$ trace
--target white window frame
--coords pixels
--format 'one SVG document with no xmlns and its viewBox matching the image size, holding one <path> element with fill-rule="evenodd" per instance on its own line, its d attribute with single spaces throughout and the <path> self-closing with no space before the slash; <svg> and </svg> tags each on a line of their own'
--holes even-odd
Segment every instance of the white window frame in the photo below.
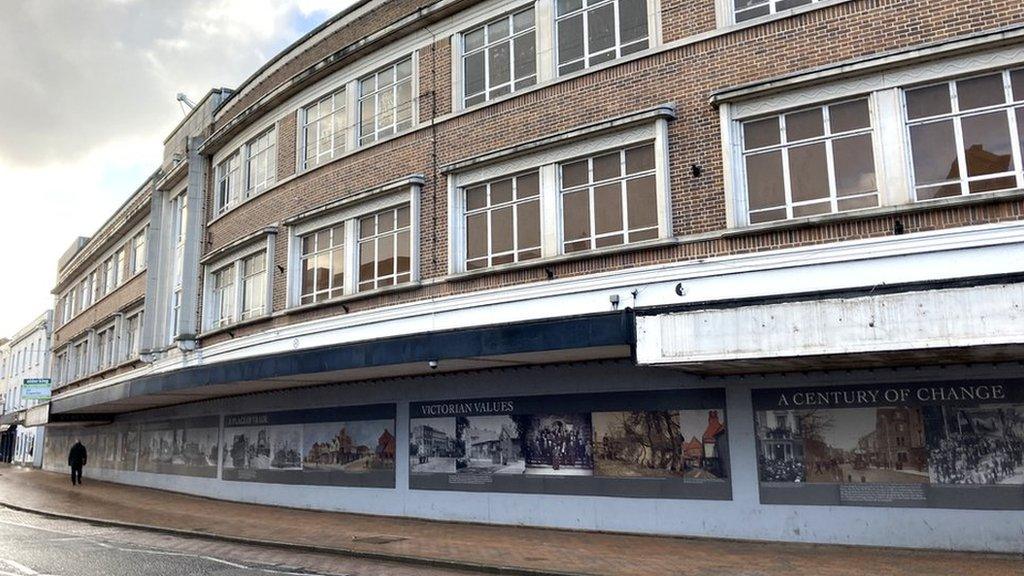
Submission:
<svg viewBox="0 0 1024 576">
<path fill-rule="evenodd" d="M 354 127 L 352 117 L 352 92 L 350 83 L 345 84 L 310 102 L 299 107 L 297 124 L 299 141 L 297 163 L 297 172 L 299 173 L 312 169 L 332 160 L 343 156 L 354 148 L 356 144 L 353 140 Z M 339 108 L 339 99 L 344 109 L 342 119 L 344 132 L 341 139 L 342 145 L 338 144 L 338 131 L 332 128 L 330 152 L 325 152 L 319 149 L 320 137 L 316 138 L 316 155 L 311 159 L 307 158 L 307 151 L 310 143 L 307 137 L 307 130 L 312 123 L 316 123 L 316 131 L 319 136 L 321 124 L 329 117 L 332 121 Z M 332 108 L 331 112 L 325 116 L 320 116 L 315 120 L 309 121 L 309 109 L 315 107 L 320 107 L 326 100 L 330 100 Z"/>
<path fill-rule="evenodd" d="M 243 180 L 244 166 L 241 150 L 235 150 L 215 166 L 215 187 L 214 192 L 215 214 L 224 214 L 243 200 Z M 228 188 L 226 196 L 222 195 L 221 188 L 227 178 Z M 229 170 L 228 168 L 233 161 L 238 165 L 234 168 Z"/>
<path fill-rule="evenodd" d="M 651 15 L 652 3 L 647 0 L 647 47 L 625 55 L 621 54 L 623 46 L 620 36 L 621 32 L 619 22 L 620 0 L 583 0 L 584 4 L 589 1 L 599 6 L 608 3 L 614 4 L 615 24 L 615 43 L 613 48 L 603 50 L 599 53 L 614 51 L 614 58 L 592 65 L 587 62 L 593 56 L 589 51 L 589 28 L 586 24 L 593 6 L 585 6 L 561 16 L 557 15 L 557 5 L 553 7 L 552 14 L 553 18 L 552 22 L 555 29 L 551 49 L 554 55 L 555 77 L 561 77 L 588 70 L 606 63 L 615 61 L 627 56 L 648 50 L 656 45 L 656 34 L 652 25 L 652 19 Z M 580 13 L 586 13 L 583 17 L 583 46 L 582 69 L 559 73 L 558 69 L 563 65 L 559 65 L 557 24 L 559 20 L 571 18 Z M 631 43 L 640 42 L 635 40 Z"/>
<path fill-rule="evenodd" d="M 120 331 L 121 335 L 118 356 L 120 362 L 125 362 L 138 357 L 141 348 L 140 343 L 143 328 L 142 325 L 144 321 L 144 312 L 142 308 L 137 308 L 125 314 L 122 322 Z M 137 322 L 136 331 L 133 336 L 130 328 L 133 319 Z"/>
<path fill-rule="evenodd" d="M 116 323 L 112 322 L 103 326 L 95 331 L 92 355 L 94 359 L 93 364 L 94 371 L 103 371 L 111 368 L 117 365 L 118 361 L 117 347 L 118 343 Z M 106 349 L 100 345 L 100 339 L 105 335 L 107 336 Z"/>
<path fill-rule="evenodd" d="M 449 229 L 449 274 L 467 273 L 465 258 L 466 234 L 465 217 L 466 211 L 464 189 L 470 187 L 535 169 L 539 170 L 541 239 L 541 257 L 519 263 L 504 264 L 471 271 L 475 273 L 524 266 L 534 266 L 556 257 L 572 257 L 613 250 L 628 250 L 656 241 L 672 237 L 671 210 L 671 196 L 668 155 L 668 123 L 666 119 L 658 118 L 620 131 L 604 134 L 503 161 L 499 161 L 448 175 Z M 655 158 L 655 179 L 657 200 L 658 234 L 657 239 L 565 254 L 562 249 L 562 217 L 558 167 L 563 162 L 640 145 L 653 142 Z"/>
<path fill-rule="evenodd" d="M 139 232 L 134 235 L 130 241 L 131 249 L 130 267 L 131 272 L 129 277 L 134 276 L 146 268 L 147 258 L 146 249 L 147 251 L 147 238 L 148 224 Z M 140 257 L 140 248 L 142 252 Z"/>
<path fill-rule="evenodd" d="M 486 103 L 536 85 L 541 80 L 540 43 L 542 23 L 538 19 L 538 10 L 534 1 L 509 10 L 505 13 L 468 28 L 453 37 L 452 45 L 459 72 L 456 77 L 461 80 L 458 95 L 460 108 L 468 108 Z M 490 85 L 490 60 L 486 56 L 488 48 L 501 43 L 510 44 L 510 80 L 500 87 L 508 86 L 510 92 L 492 97 L 489 93 L 497 88 Z M 532 83 L 517 90 L 516 85 L 520 82 L 515 79 L 515 38 L 529 33 L 531 30 L 534 35 L 534 55 L 535 65 Z M 465 92 L 467 78 L 465 74 L 465 65 L 470 53 L 484 52 L 484 60 L 483 81 L 484 79 L 483 101 L 472 104 L 465 104 L 469 96 Z M 496 42 L 486 38 L 489 26 L 505 19 L 509 24 L 509 34 Z M 513 31 L 515 16 L 528 10 L 533 10 L 533 26 L 528 31 L 518 32 Z M 477 30 L 484 30 L 485 40 L 482 46 L 471 51 L 466 51 L 466 36 Z"/>
<path fill-rule="evenodd" d="M 716 5 L 719 25 L 756 23 L 760 21 L 781 15 L 786 15 L 801 11 L 811 10 L 820 7 L 823 5 L 834 4 L 848 0 L 812 0 L 807 4 L 786 8 L 780 10 L 776 4 L 785 0 L 766 0 L 769 7 L 769 13 L 756 16 L 743 20 L 737 21 L 736 16 L 736 11 L 733 0 L 716 0 Z M 750 7 L 746 10 L 753 10 Z"/>
<path fill-rule="evenodd" d="M 400 57 L 360 76 L 355 80 L 357 103 L 357 107 L 354 125 L 360 148 L 364 148 L 415 129 L 418 123 L 419 89 L 418 78 L 419 74 L 418 59 L 415 52 Z M 397 119 L 397 113 L 399 106 L 397 96 L 399 83 L 396 76 L 391 85 L 390 89 L 395 97 L 393 120 L 391 124 L 383 127 L 377 121 L 380 115 L 380 95 L 383 91 L 377 83 L 376 77 L 382 72 L 390 68 L 396 73 L 399 65 L 409 60 L 410 70 L 410 111 L 409 126 L 400 129 Z M 362 121 L 362 105 L 364 101 L 372 98 L 374 103 L 374 126 L 372 134 L 363 132 Z M 374 90 L 368 94 L 364 94 L 362 88 L 362 82 L 371 77 L 375 78 Z M 380 135 L 384 130 L 391 130 L 390 134 Z"/>
<path fill-rule="evenodd" d="M 242 172 L 244 193 L 244 199 L 248 199 L 261 193 L 274 186 L 277 180 L 277 150 L 278 136 L 277 125 L 275 122 L 245 143 L 242 149 L 243 154 L 243 168 Z M 259 182 L 253 182 L 254 177 L 253 165 L 261 162 L 261 155 L 265 159 L 266 171 L 264 179 Z M 267 138 L 267 145 L 258 150 L 254 148 L 263 138 Z"/>
<path fill-rule="evenodd" d="M 960 197 L 914 202 L 911 159 L 903 90 L 943 81 L 960 79 L 1010 68 L 1019 68 L 1024 60 L 1024 47 L 1012 46 L 981 51 L 919 63 L 909 62 L 915 55 L 911 53 L 901 56 L 909 61 L 902 67 L 851 76 L 839 76 L 827 83 L 811 74 L 804 83 L 798 78 L 789 90 L 741 98 L 719 104 L 727 219 L 729 228 L 749 227 L 746 217 L 747 206 L 742 154 L 742 122 L 756 117 L 865 96 L 869 97 L 872 114 L 872 132 L 875 149 L 876 181 L 879 192 L 879 208 L 903 205 L 922 205 L 932 202 L 956 200 Z M 870 212 L 872 208 L 827 216 L 833 217 L 855 217 L 858 212 Z M 806 219 L 805 218 L 766 223 L 756 226 L 775 226 Z M 980 198 L 992 192 L 985 192 L 970 195 Z"/>
<path fill-rule="evenodd" d="M 207 333 L 257 319 L 269 317 L 272 312 L 273 304 L 272 295 L 273 289 L 274 257 L 276 234 L 268 234 L 266 238 L 241 247 L 204 264 L 203 316 L 202 321 L 203 331 Z M 266 264 L 264 293 L 265 303 L 262 313 L 244 318 L 243 263 L 245 259 L 260 253 L 264 254 Z M 228 270 L 233 280 L 231 288 L 226 295 L 231 299 L 233 313 L 230 321 L 224 321 L 220 317 L 217 297 L 215 293 L 215 273 Z"/>
<path fill-rule="evenodd" d="M 288 271 L 286 301 L 289 308 L 301 307 L 301 238 L 310 233 L 343 223 L 345 231 L 345 274 L 342 295 L 335 298 L 305 305 L 312 306 L 358 297 L 415 284 L 420 281 L 420 193 L 423 182 L 403 180 L 356 195 L 332 205 L 329 210 L 316 210 L 307 217 L 301 215 L 287 224 L 288 228 Z M 407 203 L 410 208 L 411 242 L 410 282 L 361 292 L 358 291 L 358 221 L 361 217 L 399 206 Z"/>
</svg>

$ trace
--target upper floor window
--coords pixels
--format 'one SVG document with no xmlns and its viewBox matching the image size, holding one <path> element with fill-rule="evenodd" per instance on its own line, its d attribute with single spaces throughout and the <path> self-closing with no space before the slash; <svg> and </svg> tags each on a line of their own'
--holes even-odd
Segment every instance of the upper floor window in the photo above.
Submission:
<svg viewBox="0 0 1024 576">
<path fill-rule="evenodd" d="M 110 367 L 114 365 L 116 340 L 114 326 L 110 325 L 96 333 L 96 366 L 97 370 L 102 370 Z"/>
<path fill-rule="evenodd" d="M 742 131 L 748 222 L 758 223 L 873 207 L 880 204 L 876 180 L 871 117 L 867 97 L 854 100 L 815 107 L 745 122 Z"/>
<path fill-rule="evenodd" d="M 464 106 L 468 107 L 537 83 L 536 32 L 534 10 L 532 6 L 524 10 L 504 16 L 462 34 L 462 57 Z"/>
<path fill-rule="evenodd" d="M 92 298 L 92 290 L 89 282 L 90 278 L 87 276 L 80 284 L 78 292 L 81 300 L 80 309 L 84 310 L 92 304 L 91 296 Z"/>
<path fill-rule="evenodd" d="M 216 208 L 218 214 L 225 212 L 232 206 L 238 203 L 241 197 L 240 183 L 241 173 L 240 153 L 235 152 L 217 166 L 216 173 L 217 184 L 216 189 Z"/>
<path fill-rule="evenodd" d="M 112 256 L 103 263 L 105 277 L 104 286 L 104 294 L 107 294 L 111 292 L 117 287 L 118 279 L 116 260 L 116 256 Z"/>
<path fill-rule="evenodd" d="M 734 10 L 734 20 L 738 23 L 758 17 L 780 12 L 801 6 L 818 2 L 819 0 L 733 0 Z"/>
<path fill-rule="evenodd" d="M 905 90 L 905 105 L 912 160 L 915 200 L 922 200 L 1010 189 L 1024 188 L 1024 176 L 1021 159 L 1024 141 L 1024 69 L 998 72 Z"/>
<path fill-rule="evenodd" d="M 304 150 L 303 157 L 303 170 L 316 166 L 343 154 L 347 147 L 348 132 L 347 127 L 347 91 L 343 88 L 302 109 L 303 123 L 302 135 Z"/>
<path fill-rule="evenodd" d="M 212 326 L 217 327 L 229 325 L 235 322 L 235 279 L 236 273 L 234 263 L 213 273 L 212 309 L 214 314 Z"/>
<path fill-rule="evenodd" d="M 563 225 L 563 250 L 567 253 L 654 239 L 659 236 L 654 149 L 653 143 L 615 151 L 560 164 L 560 190 Z"/>
<path fill-rule="evenodd" d="M 127 317 L 124 322 L 122 341 L 122 360 L 129 360 L 139 356 L 140 350 L 140 342 L 143 318 L 144 312 L 140 311 Z"/>
<path fill-rule="evenodd" d="M 466 239 L 465 266 L 467 270 L 472 270 L 538 258 L 541 256 L 541 236 L 539 172 L 535 171 L 466 188 L 464 194 Z"/>
<path fill-rule="evenodd" d="M 53 381 L 58 384 L 62 384 L 65 382 L 67 361 L 67 353 L 66 349 L 57 353 L 54 360 L 53 369 Z"/>
<path fill-rule="evenodd" d="M 265 315 L 268 309 L 268 260 L 267 249 L 265 248 L 224 264 L 219 264 L 209 272 L 207 282 L 204 326 L 209 329 L 219 328 Z"/>
<path fill-rule="evenodd" d="M 241 276 L 242 280 L 241 299 L 241 319 L 246 320 L 264 315 L 267 308 L 267 257 L 265 252 L 260 252 L 243 259 L 241 263 Z"/>
<path fill-rule="evenodd" d="M 85 339 L 75 344 L 73 349 L 72 368 L 70 371 L 70 378 L 73 380 L 83 377 L 89 374 L 89 343 L 88 339 Z"/>
<path fill-rule="evenodd" d="M 649 45 L 647 0 L 556 0 L 556 32 L 557 74 L 562 75 L 580 70 L 646 49 Z"/>
<path fill-rule="evenodd" d="M 412 58 L 408 57 L 362 78 L 359 83 L 359 92 L 360 144 L 367 144 L 392 135 L 411 127 L 413 120 L 413 65 Z"/>
<path fill-rule="evenodd" d="M 245 148 L 246 160 L 245 170 L 246 174 L 246 182 L 245 193 L 246 197 L 257 194 L 265 190 L 276 181 L 276 128 L 272 127 L 246 144 Z"/>
<path fill-rule="evenodd" d="M 364 291 L 411 281 L 411 257 L 412 241 L 409 205 L 399 207 L 385 210 L 359 219 L 358 229 L 359 235 L 359 266 L 358 291 Z"/>
<path fill-rule="evenodd" d="M 131 240 L 131 274 L 134 275 L 146 267 L 146 229 L 144 229 Z"/>
<path fill-rule="evenodd" d="M 344 290 L 345 270 L 345 228 L 343 223 L 301 236 L 301 253 L 300 257 L 301 269 L 300 304 L 307 304 L 332 298 L 342 295 Z"/>
<path fill-rule="evenodd" d="M 124 281 L 128 255 L 128 247 L 125 246 L 117 251 L 115 258 L 115 287 L 120 286 Z"/>
</svg>

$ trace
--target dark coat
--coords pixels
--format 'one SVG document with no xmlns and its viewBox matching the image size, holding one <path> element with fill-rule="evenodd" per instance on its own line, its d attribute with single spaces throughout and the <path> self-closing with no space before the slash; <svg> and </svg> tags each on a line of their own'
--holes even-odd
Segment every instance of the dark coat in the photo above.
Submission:
<svg viewBox="0 0 1024 576">
<path fill-rule="evenodd" d="M 87 463 L 87 452 L 85 447 L 80 442 L 76 442 L 69 451 L 68 461 L 68 465 L 72 467 L 83 466 Z"/>
</svg>

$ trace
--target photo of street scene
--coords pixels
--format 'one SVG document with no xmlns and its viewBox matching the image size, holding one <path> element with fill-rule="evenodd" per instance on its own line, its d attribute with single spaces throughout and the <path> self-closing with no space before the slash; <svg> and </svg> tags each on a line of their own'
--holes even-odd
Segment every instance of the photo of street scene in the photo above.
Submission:
<svg viewBox="0 0 1024 576">
<path fill-rule="evenodd" d="M 424 418 L 411 420 L 410 441 L 410 463 L 411 471 L 415 473 L 456 473 L 456 459 L 464 457 L 465 453 L 463 444 L 456 439 L 456 418 Z"/>
<path fill-rule="evenodd" d="M 594 469 L 593 432 L 591 425 L 590 414 L 549 414 L 547 415 L 522 416 L 525 431 L 522 448 L 526 466 L 525 474 L 536 475 L 592 476 Z"/>
<path fill-rule="evenodd" d="M 523 420 L 504 415 L 480 416 L 460 417 L 456 419 L 456 429 L 457 443 L 463 447 L 462 456 L 457 458 L 456 469 L 461 473 L 502 474 L 524 474 L 526 465 L 521 446 L 521 437 L 520 428 Z"/>
<path fill-rule="evenodd" d="M 119 439 L 117 463 L 117 469 L 122 470 L 134 470 L 139 447 L 139 431 L 137 426 L 130 426 L 123 429 L 118 433 Z"/>
<path fill-rule="evenodd" d="M 251 427 L 225 428 L 223 454 L 223 468 L 228 469 L 247 469 L 251 470 L 270 469 L 272 457 L 269 427 L 265 426 Z"/>
<path fill-rule="evenodd" d="M 302 470 L 302 443 L 303 429 L 302 425 L 289 425 L 287 426 L 276 426 L 270 427 L 270 449 L 271 453 L 270 468 L 280 470 Z"/>
<path fill-rule="evenodd" d="M 728 441 L 726 424 L 723 410 L 713 409 L 683 410 L 678 412 L 680 432 L 683 438 L 683 462 L 684 478 L 692 480 L 720 480 L 728 478 L 727 466 L 728 458 Z"/>
<path fill-rule="evenodd" d="M 619 412 L 596 412 L 591 415 L 595 441 L 595 475 L 611 477 L 681 477 L 685 474 L 684 459 L 684 447 L 685 439 L 680 427 L 680 413 L 676 411 L 623 411 Z"/>
<path fill-rule="evenodd" d="M 304 424 L 303 429 L 303 452 L 302 467 L 307 470 L 332 470 L 350 473 L 363 473 L 375 470 L 386 470 L 394 468 L 395 449 L 395 440 L 392 430 L 395 421 L 390 420 L 377 420 Z"/>
<path fill-rule="evenodd" d="M 928 448 L 928 472 L 932 482 L 937 484 L 1004 485 L 1024 485 L 1024 405 L 989 405 L 980 407 L 926 407 L 925 414 L 929 425 L 927 430 Z"/>
<path fill-rule="evenodd" d="M 138 470 L 142 471 L 163 472 L 166 466 L 177 466 L 189 469 L 204 470 L 215 469 L 219 453 L 218 447 L 219 429 L 214 427 L 188 428 L 183 425 L 175 426 L 166 428 L 143 430 L 140 439 Z"/>
</svg>

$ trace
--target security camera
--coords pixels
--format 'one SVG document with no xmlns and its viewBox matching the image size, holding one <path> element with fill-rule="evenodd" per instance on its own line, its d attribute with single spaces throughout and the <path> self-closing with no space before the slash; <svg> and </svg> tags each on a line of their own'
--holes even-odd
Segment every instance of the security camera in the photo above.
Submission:
<svg viewBox="0 0 1024 576">
<path fill-rule="evenodd" d="M 431 360 L 428 362 L 428 366 L 432 369 L 437 369 L 438 365 L 438 361 L 436 360 Z"/>
</svg>

